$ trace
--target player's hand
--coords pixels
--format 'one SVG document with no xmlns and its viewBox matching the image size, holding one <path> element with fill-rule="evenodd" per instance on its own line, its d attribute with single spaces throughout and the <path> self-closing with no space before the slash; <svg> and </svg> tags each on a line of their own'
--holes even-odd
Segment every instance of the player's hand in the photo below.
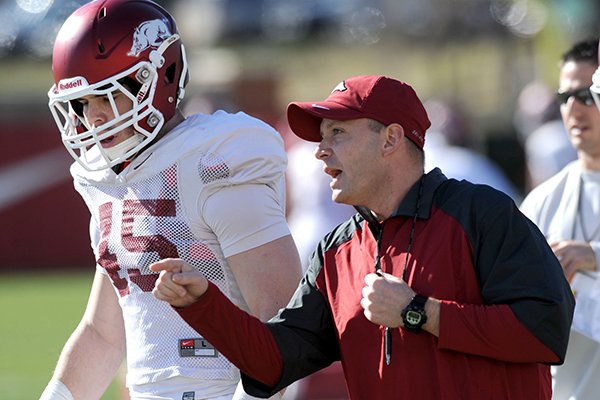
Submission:
<svg viewBox="0 0 600 400">
<path fill-rule="evenodd" d="M 551 243 L 550 244 L 551 248 L 560 262 L 566 277 L 570 282 L 575 274 L 578 270 L 584 271 L 596 271 L 596 258 L 593 250 L 589 243 L 580 241 L 568 240 L 563 240 Z"/>
<path fill-rule="evenodd" d="M 154 263 L 149 266 L 150 270 L 160 273 L 152 292 L 157 299 L 165 301 L 176 307 L 185 307 L 197 301 L 206 291 L 208 287 L 208 282 L 205 276 L 195 268 L 181 259 L 170 258 Z"/>
<path fill-rule="evenodd" d="M 362 290 L 362 294 L 361 305 L 368 320 L 376 324 L 394 328 L 402 325 L 401 313 L 402 309 L 411 301 L 415 294 L 413 290 L 401 279 L 392 275 L 384 273 L 379 274 L 371 273 L 365 277 L 365 285 Z"/>
</svg>

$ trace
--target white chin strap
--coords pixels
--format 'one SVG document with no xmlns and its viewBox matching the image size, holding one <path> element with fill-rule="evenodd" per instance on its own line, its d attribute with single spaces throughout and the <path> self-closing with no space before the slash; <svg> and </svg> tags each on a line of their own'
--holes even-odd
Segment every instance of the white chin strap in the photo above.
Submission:
<svg viewBox="0 0 600 400">
<path fill-rule="evenodd" d="M 106 148 L 102 148 L 102 152 L 105 157 L 110 162 L 123 157 L 131 150 L 143 142 L 144 136 L 136 132 L 134 135 L 128 138 L 122 142 L 114 146 Z M 127 161 L 125 158 L 123 161 Z"/>
</svg>

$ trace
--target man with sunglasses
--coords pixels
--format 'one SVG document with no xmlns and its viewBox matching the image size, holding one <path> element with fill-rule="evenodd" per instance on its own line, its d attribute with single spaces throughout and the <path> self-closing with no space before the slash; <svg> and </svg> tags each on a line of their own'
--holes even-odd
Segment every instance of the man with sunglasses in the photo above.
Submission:
<svg viewBox="0 0 600 400">
<path fill-rule="evenodd" d="M 598 40 L 586 40 L 577 43 L 562 56 L 560 64 L 559 87 L 557 94 L 561 115 L 572 145 L 577 153 L 577 158 L 554 176 L 531 191 L 521 205 L 521 210 L 535 223 L 545 235 L 572 286 L 577 302 L 568 351 L 564 365 L 554 370 L 554 399 L 581 398 L 595 398 L 600 390 L 600 381 L 593 376 L 600 367 L 600 351 L 598 330 L 600 326 L 598 315 L 600 311 L 600 300 L 592 294 L 597 291 L 598 266 L 600 259 L 600 112 L 596 106 L 590 88 L 592 77 L 598 66 Z"/>
</svg>

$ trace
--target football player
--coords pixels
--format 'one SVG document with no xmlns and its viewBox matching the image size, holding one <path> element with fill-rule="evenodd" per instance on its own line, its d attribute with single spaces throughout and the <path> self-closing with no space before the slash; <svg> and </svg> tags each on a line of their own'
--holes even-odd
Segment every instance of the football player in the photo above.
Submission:
<svg viewBox="0 0 600 400">
<path fill-rule="evenodd" d="M 48 93 L 50 109 L 60 131 L 63 143 L 76 162 L 70 167 L 75 187 L 91 212 L 91 242 L 97 264 L 89 301 L 81 321 L 67 342 L 42 399 L 97 399 L 104 393 L 125 357 L 127 361 L 127 385 L 132 399 L 232 399 L 240 377 L 237 369 L 184 321 L 167 303 L 157 300 L 151 293 L 158 275 L 148 270 L 148 265 L 163 258 L 182 257 L 205 274 L 238 305 L 265 321 L 286 305 L 301 277 L 300 261 L 285 218 L 284 175 L 287 160 L 281 136 L 267 124 L 243 113 L 230 114 L 220 110 L 211 115 L 198 114 L 185 117 L 179 108 L 188 80 L 187 58 L 174 20 L 165 9 L 149 0 L 106 0 L 90 2 L 76 10 L 61 27 L 54 45 L 52 63 L 54 83 Z M 235 398 L 247 396 L 239 388 Z"/>
</svg>

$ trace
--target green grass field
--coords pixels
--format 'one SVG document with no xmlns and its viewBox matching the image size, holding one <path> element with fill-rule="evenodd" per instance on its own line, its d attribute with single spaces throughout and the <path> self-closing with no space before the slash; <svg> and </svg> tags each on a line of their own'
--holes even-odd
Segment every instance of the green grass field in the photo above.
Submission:
<svg viewBox="0 0 600 400">
<path fill-rule="evenodd" d="M 0 274 L 0 399 L 15 400 L 37 400 L 52 373 L 62 347 L 79 321 L 87 302 L 88 293 L 92 282 L 93 269 L 85 273 L 63 272 L 41 274 L 36 272 L 24 274 Z M 117 385 L 114 382 L 101 399 L 106 400 L 119 400 Z"/>
</svg>

